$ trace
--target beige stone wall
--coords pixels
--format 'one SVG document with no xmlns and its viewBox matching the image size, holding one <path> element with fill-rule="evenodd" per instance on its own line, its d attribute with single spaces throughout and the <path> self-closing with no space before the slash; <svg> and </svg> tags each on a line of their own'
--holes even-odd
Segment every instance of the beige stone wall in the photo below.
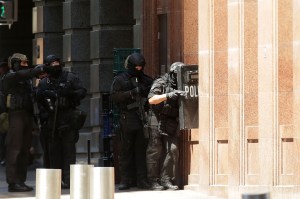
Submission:
<svg viewBox="0 0 300 199">
<path fill-rule="evenodd" d="M 199 144 L 190 146 L 191 158 L 191 164 L 188 189 L 196 189 L 210 194 L 223 196 L 229 198 L 241 198 L 241 193 L 248 192 L 271 192 L 272 198 L 296 198 L 300 192 L 299 186 L 300 182 L 299 152 L 300 118 L 300 47 L 300 1 L 296 0 L 197 0 L 197 6 L 187 7 L 188 0 L 186 0 L 184 6 L 198 12 L 198 31 L 194 38 L 198 38 L 197 46 L 198 50 L 199 78 L 199 129 L 192 131 L 191 140 L 197 140 Z M 188 46 L 190 42 L 190 34 L 186 29 L 183 39 Z M 184 55 L 191 48 L 184 47 Z M 188 60 L 194 60 L 189 56 L 183 56 Z M 184 24 L 188 23 L 188 18 L 184 18 Z"/>
</svg>

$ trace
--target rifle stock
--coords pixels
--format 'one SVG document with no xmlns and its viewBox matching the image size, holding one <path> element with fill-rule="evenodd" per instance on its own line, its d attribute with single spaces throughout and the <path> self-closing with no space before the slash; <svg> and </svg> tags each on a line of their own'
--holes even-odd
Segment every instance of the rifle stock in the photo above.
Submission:
<svg viewBox="0 0 300 199">
<path fill-rule="evenodd" d="M 136 102 L 133 103 L 128 105 L 127 107 L 128 109 L 128 106 L 133 108 L 138 107 L 139 112 L 143 126 L 143 130 L 145 138 L 149 138 L 148 124 L 145 109 L 144 111 L 144 107 L 146 100 L 147 99 L 142 98 L 139 93 L 136 97 Z M 132 78 L 135 79 L 135 83 L 133 80 L 133 85 L 139 88 L 139 85 L 138 78 Z"/>
<path fill-rule="evenodd" d="M 51 134 L 52 138 L 55 136 L 55 132 L 56 128 L 57 118 L 58 106 L 58 102 L 59 98 L 57 97 L 55 102 L 54 113 L 53 121 Z"/>
</svg>

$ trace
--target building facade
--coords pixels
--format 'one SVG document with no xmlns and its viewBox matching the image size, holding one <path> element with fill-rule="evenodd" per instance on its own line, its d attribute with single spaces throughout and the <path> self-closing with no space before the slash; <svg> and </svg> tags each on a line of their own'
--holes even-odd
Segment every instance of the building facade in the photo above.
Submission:
<svg viewBox="0 0 300 199">
<path fill-rule="evenodd" d="M 61 56 L 67 68 L 79 73 L 89 91 L 89 95 L 81 106 L 89 112 L 89 116 L 81 135 L 78 147 L 78 153 L 86 153 L 87 148 L 86 143 L 87 139 L 92 139 L 92 151 L 96 154 L 101 146 L 101 132 L 103 128 L 102 116 L 104 95 L 108 93 L 113 74 L 113 48 L 140 48 L 147 61 L 146 72 L 156 78 L 167 71 L 169 65 L 176 61 L 181 61 L 187 64 L 197 64 L 199 68 L 199 128 L 182 132 L 181 161 L 181 172 L 183 189 L 192 189 L 211 195 L 216 195 L 228 198 L 241 198 L 241 193 L 257 193 L 270 192 L 272 198 L 298 198 L 300 181 L 299 152 L 300 112 L 299 108 L 300 90 L 300 56 L 298 56 L 300 31 L 300 22 L 299 18 L 300 4 L 297 0 L 151 0 L 112 1 L 92 0 L 36 0 L 31 7 L 23 6 L 19 13 L 32 13 L 32 23 L 28 20 L 24 23 L 32 25 L 32 32 L 20 37 L 18 32 L 20 24 L 14 24 L 10 32 L 1 28 L 1 53 L 5 54 L 7 50 L 19 50 L 12 46 L 14 38 L 21 38 L 19 42 L 32 42 L 31 54 L 35 63 L 41 63 L 44 56 L 50 53 L 55 53 Z"/>
<path fill-rule="evenodd" d="M 298 1 L 288 0 L 190 0 L 176 1 L 159 0 L 155 1 L 144 1 L 145 17 L 145 24 L 149 21 L 155 21 L 152 26 L 160 28 L 161 14 L 167 13 L 167 64 L 180 60 L 187 64 L 199 64 L 199 129 L 194 129 L 184 137 L 184 151 L 187 155 L 184 160 L 189 160 L 185 168 L 188 178 L 185 189 L 193 189 L 213 195 L 217 195 L 229 198 L 241 198 L 241 193 L 259 193 L 270 192 L 272 198 L 296 198 L 299 193 L 299 118 L 299 74 L 300 68 L 298 55 L 299 41 L 299 27 L 298 12 L 300 8 Z M 145 44 L 145 52 L 151 57 L 159 44 L 144 39 Z M 153 29 L 143 34 L 149 35 Z M 157 46 L 152 48 L 147 42 Z M 176 30 L 181 30 L 178 37 Z M 157 59 L 155 64 L 160 63 Z"/>
</svg>

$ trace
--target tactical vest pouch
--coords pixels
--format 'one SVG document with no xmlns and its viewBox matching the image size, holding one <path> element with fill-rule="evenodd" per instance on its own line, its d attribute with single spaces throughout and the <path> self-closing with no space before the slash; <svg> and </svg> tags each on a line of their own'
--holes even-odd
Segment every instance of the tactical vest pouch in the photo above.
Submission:
<svg viewBox="0 0 300 199">
<path fill-rule="evenodd" d="M 11 109 L 9 110 L 19 110 L 24 108 L 23 105 L 23 101 L 24 101 L 21 96 L 12 95 L 8 95 L 7 100 L 7 107 Z"/>
<path fill-rule="evenodd" d="M 120 116 L 120 126 L 122 130 L 124 133 L 128 133 L 134 131 L 142 130 L 143 128 L 141 124 L 141 121 L 139 117 L 136 113 L 132 112 L 122 112 Z"/>
<path fill-rule="evenodd" d="M 178 124 L 179 124 L 175 119 L 166 117 L 162 117 L 162 118 L 160 125 L 160 132 L 161 130 L 160 134 L 165 135 L 176 136 L 178 132 L 179 127 Z"/>
<path fill-rule="evenodd" d="M 173 108 L 173 107 L 169 105 L 165 105 L 167 106 L 164 106 L 161 112 L 161 114 L 163 114 L 169 117 L 175 118 L 178 117 L 179 113 L 179 109 L 177 108 Z"/>
<path fill-rule="evenodd" d="M 85 122 L 87 115 L 87 113 L 81 110 L 77 109 L 75 109 L 72 113 L 71 120 L 71 124 L 72 128 L 75 128 L 73 129 L 78 130 L 82 128 Z"/>
</svg>

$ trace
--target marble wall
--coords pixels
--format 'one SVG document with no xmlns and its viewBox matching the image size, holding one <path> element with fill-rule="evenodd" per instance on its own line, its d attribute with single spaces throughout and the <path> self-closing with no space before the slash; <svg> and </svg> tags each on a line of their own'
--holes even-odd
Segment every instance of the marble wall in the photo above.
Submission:
<svg viewBox="0 0 300 199">
<path fill-rule="evenodd" d="M 191 139 L 199 142 L 190 145 L 191 165 L 188 185 L 184 189 L 195 189 L 209 194 L 222 196 L 226 198 L 241 198 L 241 193 L 250 192 L 271 192 L 271 198 L 295 198 L 300 192 L 299 142 L 300 118 L 300 57 L 298 53 L 300 45 L 299 41 L 300 33 L 300 1 L 296 0 L 210 0 L 192 1 L 185 0 L 183 23 L 188 28 L 184 28 L 183 39 L 184 63 L 194 63 L 194 52 L 197 52 L 197 60 L 199 67 L 199 129 L 191 131 Z M 190 19 L 197 17 L 197 24 Z"/>
</svg>

